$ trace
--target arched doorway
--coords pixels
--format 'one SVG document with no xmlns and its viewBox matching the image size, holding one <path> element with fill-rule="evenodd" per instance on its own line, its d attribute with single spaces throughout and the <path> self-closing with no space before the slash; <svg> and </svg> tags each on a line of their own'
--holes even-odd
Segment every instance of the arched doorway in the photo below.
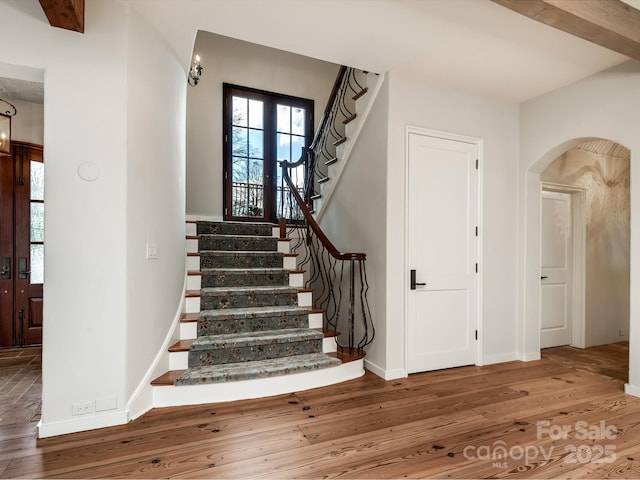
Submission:
<svg viewBox="0 0 640 480">
<path fill-rule="evenodd" d="M 586 322 L 582 325 L 584 338 L 583 346 L 588 346 L 627 340 L 629 333 L 629 216 L 630 204 L 627 196 L 626 205 L 620 205 L 620 183 L 626 182 L 628 196 L 630 151 L 615 141 L 597 138 L 576 138 L 565 142 L 548 151 L 529 167 L 526 173 L 525 240 L 522 347 L 524 361 L 540 358 L 540 330 L 544 323 L 545 307 L 541 274 L 543 270 L 542 253 L 543 246 L 541 221 L 543 217 L 542 193 L 544 182 L 554 190 L 580 188 L 585 191 L 585 229 L 589 244 L 585 251 L 585 261 L 586 292 L 584 304 Z M 624 286 L 615 290 L 611 276 L 617 275 L 622 263 Z M 621 233 L 616 230 L 621 221 L 624 225 L 626 238 L 618 240 Z M 625 317 L 624 322 L 601 317 L 605 315 Z M 615 163 L 626 158 L 626 172 L 621 172 L 625 167 Z M 619 294 L 625 287 L 624 298 Z"/>
</svg>

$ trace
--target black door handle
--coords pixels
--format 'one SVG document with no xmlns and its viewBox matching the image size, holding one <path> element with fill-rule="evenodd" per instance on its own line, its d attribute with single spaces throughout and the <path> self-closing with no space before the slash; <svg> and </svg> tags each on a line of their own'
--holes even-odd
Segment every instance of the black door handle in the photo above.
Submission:
<svg viewBox="0 0 640 480">
<path fill-rule="evenodd" d="M 5 280 L 11 279 L 11 258 L 9 257 L 3 257 L 2 260 L 1 268 L 0 279 Z"/>
<path fill-rule="evenodd" d="M 420 283 L 416 282 L 416 270 L 410 270 L 410 288 L 411 290 L 415 290 L 417 285 L 418 286 L 426 286 L 426 283 Z"/>
<path fill-rule="evenodd" d="M 548 276 L 541 276 L 541 280 L 549 279 L 548 278 Z"/>
</svg>

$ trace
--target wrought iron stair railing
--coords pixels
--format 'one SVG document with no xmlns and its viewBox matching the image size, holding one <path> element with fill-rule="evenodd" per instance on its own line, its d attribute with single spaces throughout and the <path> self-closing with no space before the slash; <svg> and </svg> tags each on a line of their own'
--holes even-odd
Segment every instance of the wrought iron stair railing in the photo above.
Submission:
<svg viewBox="0 0 640 480">
<path fill-rule="evenodd" d="M 280 220 L 281 236 L 293 236 L 291 250 L 299 255 L 298 268 L 305 271 L 305 286 L 314 290 L 315 308 L 324 310 L 325 329 L 341 334 L 335 337 L 339 348 L 343 353 L 346 348 L 351 352 L 363 353 L 365 347 L 373 341 L 375 334 L 368 298 L 369 287 L 366 269 L 366 253 L 341 253 L 329 239 L 318 224 L 306 203 L 290 178 L 290 170 L 300 165 L 304 160 L 302 159 L 295 163 L 281 162 L 282 176 L 288 188 L 287 211 L 297 213 L 298 221 L 290 226 L 288 232 L 283 232 L 287 227 L 284 218 Z"/>
</svg>

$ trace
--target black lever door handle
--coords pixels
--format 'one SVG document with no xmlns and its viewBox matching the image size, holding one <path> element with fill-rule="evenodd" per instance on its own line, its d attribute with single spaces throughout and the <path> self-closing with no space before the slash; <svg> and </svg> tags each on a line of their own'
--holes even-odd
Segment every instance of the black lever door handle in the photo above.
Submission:
<svg viewBox="0 0 640 480">
<path fill-rule="evenodd" d="M 426 286 L 426 283 L 422 283 L 416 282 L 416 270 L 410 270 L 410 288 L 411 290 L 415 290 L 417 285 L 418 286 Z"/>
<path fill-rule="evenodd" d="M 541 276 L 541 280 L 549 279 L 548 278 L 548 276 Z"/>
</svg>

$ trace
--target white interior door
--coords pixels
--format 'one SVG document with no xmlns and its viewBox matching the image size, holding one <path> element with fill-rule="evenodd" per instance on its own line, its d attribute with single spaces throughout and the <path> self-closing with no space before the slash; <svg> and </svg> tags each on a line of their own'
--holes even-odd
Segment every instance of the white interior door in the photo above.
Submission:
<svg viewBox="0 0 640 480">
<path fill-rule="evenodd" d="M 542 348 L 572 344 L 572 261 L 573 253 L 571 193 L 555 192 L 542 190 L 541 219 L 541 321 L 540 344 Z"/>
<path fill-rule="evenodd" d="M 407 368 L 410 373 L 474 364 L 476 360 L 477 296 L 477 235 L 476 230 L 478 214 L 477 195 L 477 145 L 469 143 L 410 133 L 408 137 L 408 247 L 407 258 L 409 270 L 415 270 L 416 282 L 425 284 L 409 290 L 407 308 Z"/>
</svg>

